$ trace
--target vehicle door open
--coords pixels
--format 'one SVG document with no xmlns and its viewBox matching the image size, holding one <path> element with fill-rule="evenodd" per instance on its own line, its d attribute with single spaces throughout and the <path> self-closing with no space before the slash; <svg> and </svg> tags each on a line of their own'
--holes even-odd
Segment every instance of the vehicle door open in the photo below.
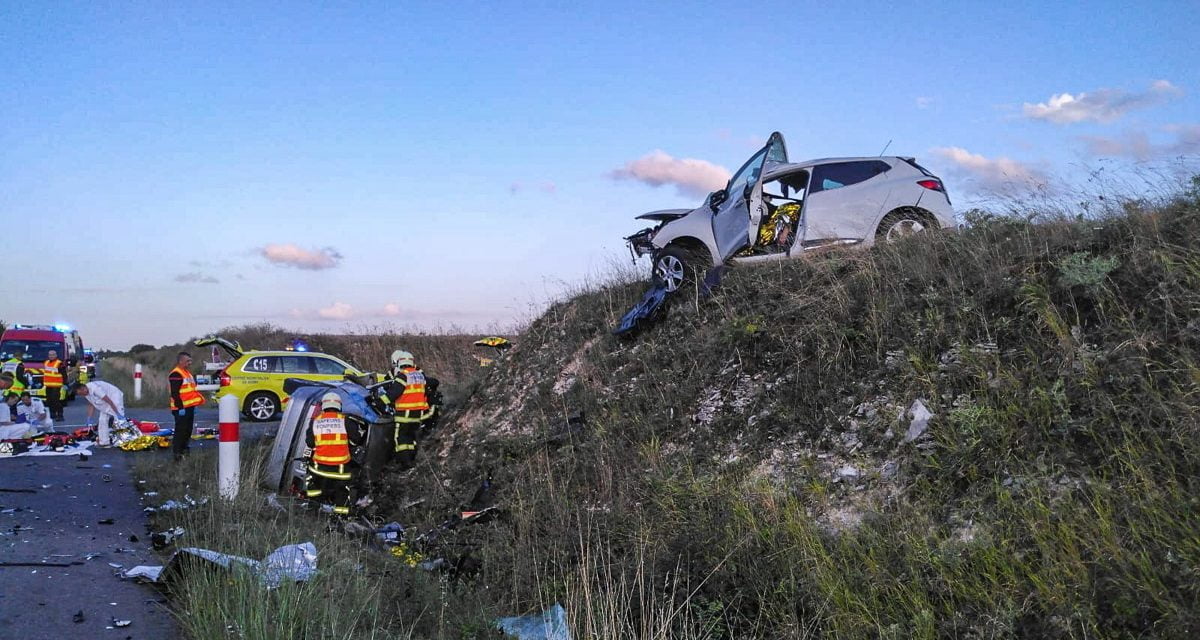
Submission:
<svg viewBox="0 0 1200 640">
<path fill-rule="evenodd" d="M 756 241 L 764 215 L 764 205 L 762 195 L 762 180 L 769 167 L 787 162 L 786 147 L 782 135 L 776 131 L 770 137 L 766 145 L 756 153 L 737 171 L 720 197 L 709 199 L 713 203 L 712 230 L 722 263 L 726 261 L 740 250 Z"/>
</svg>

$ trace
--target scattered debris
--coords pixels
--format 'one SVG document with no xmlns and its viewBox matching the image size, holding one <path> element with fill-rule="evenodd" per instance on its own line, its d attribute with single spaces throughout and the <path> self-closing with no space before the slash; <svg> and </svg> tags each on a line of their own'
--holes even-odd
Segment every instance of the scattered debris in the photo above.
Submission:
<svg viewBox="0 0 1200 640">
<path fill-rule="evenodd" d="M 143 579 L 150 582 L 157 582 L 159 579 L 163 570 L 163 566 L 156 566 L 138 565 L 124 572 L 122 576 L 127 579 Z"/>
<path fill-rule="evenodd" d="M 113 525 L 116 521 L 112 518 L 107 518 L 98 521 L 98 524 L 103 525 Z"/>
<path fill-rule="evenodd" d="M 151 542 L 154 549 L 159 550 L 166 548 L 185 533 L 185 528 L 179 526 L 160 532 L 151 534 Z"/>
<path fill-rule="evenodd" d="M 117 618 L 113 617 L 111 621 L 112 626 L 118 628 L 128 627 L 132 624 L 132 620 L 118 620 Z"/>
<path fill-rule="evenodd" d="M 85 621 L 85 617 L 83 612 L 84 611 L 80 610 L 74 614 L 72 619 L 74 623 L 78 624 Z"/>
<path fill-rule="evenodd" d="M 496 627 L 505 634 L 518 640 L 570 640 L 570 634 L 567 622 L 565 609 L 560 604 L 556 603 L 541 613 L 523 616 L 499 618 L 495 622 Z"/>
<path fill-rule="evenodd" d="M 611 332 L 615 335 L 633 335 L 638 330 L 652 322 L 667 298 L 668 292 L 664 283 L 656 282 L 643 296 L 641 300 L 623 316 L 617 328 Z"/>
<path fill-rule="evenodd" d="M 186 509 L 207 504 L 209 498 L 205 497 L 197 501 L 190 497 L 190 495 L 185 495 L 182 501 L 169 500 L 158 507 L 147 507 L 142 510 L 146 513 L 154 513 L 160 511 L 165 511 Z"/>
<path fill-rule="evenodd" d="M 0 488 L 0 492 L 9 493 L 37 493 L 37 491 L 33 489 L 28 489 L 20 488 L 22 489 L 4 488 Z M 50 485 L 46 485 L 42 487 L 45 488 Z"/>
<path fill-rule="evenodd" d="M 277 496 L 273 493 L 268 493 L 265 500 L 267 506 L 271 507 L 278 511 L 285 512 L 287 511 L 286 507 L 285 507 L 278 501 Z"/>
</svg>

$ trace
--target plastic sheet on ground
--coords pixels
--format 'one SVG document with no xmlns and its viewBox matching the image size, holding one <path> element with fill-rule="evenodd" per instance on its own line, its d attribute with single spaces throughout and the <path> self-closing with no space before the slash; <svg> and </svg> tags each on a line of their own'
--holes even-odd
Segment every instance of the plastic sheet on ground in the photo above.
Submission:
<svg viewBox="0 0 1200 640">
<path fill-rule="evenodd" d="M 570 640 L 570 633 L 567 623 L 565 609 L 558 602 L 540 614 L 501 618 L 495 621 L 496 627 L 505 634 L 518 640 Z"/>
<path fill-rule="evenodd" d="M 172 555 L 165 568 L 161 566 L 138 566 L 122 574 L 124 578 L 136 578 L 151 582 L 159 582 L 170 578 L 164 577 L 184 572 L 183 563 L 189 559 L 198 558 L 228 570 L 244 567 L 258 578 L 265 588 L 274 589 L 286 580 L 296 582 L 307 581 L 316 573 L 317 551 L 313 542 L 280 546 L 262 561 L 200 548 L 183 548 Z"/>
</svg>

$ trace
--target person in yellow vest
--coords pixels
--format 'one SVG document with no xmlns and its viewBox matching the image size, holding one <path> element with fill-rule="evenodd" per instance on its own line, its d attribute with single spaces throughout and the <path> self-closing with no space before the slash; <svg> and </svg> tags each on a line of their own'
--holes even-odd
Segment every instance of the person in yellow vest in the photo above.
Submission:
<svg viewBox="0 0 1200 640">
<path fill-rule="evenodd" d="M 0 366 L 0 371 L 11 376 L 12 380 L 11 384 L 7 391 L 18 396 L 27 389 L 27 376 L 24 364 L 24 349 L 19 347 Z"/>
<path fill-rule="evenodd" d="M 54 350 L 50 350 L 42 366 L 43 384 L 45 395 L 44 401 L 52 420 L 64 421 L 63 411 L 62 392 L 66 377 L 66 363 L 58 359 L 58 353 Z"/>
<path fill-rule="evenodd" d="M 407 351 L 397 350 L 391 354 L 391 382 L 383 386 L 384 395 L 392 406 L 394 426 L 394 449 L 396 456 L 406 468 L 415 462 L 417 443 L 417 437 L 422 424 L 433 417 L 434 409 L 429 401 L 428 386 L 437 382 L 432 379 L 427 379 L 423 371 L 416 367 L 413 355 Z"/>
<path fill-rule="evenodd" d="M 174 420 L 174 429 L 171 442 L 171 446 L 176 462 L 188 453 L 194 422 L 195 408 L 205 402 L 204 397 L 197 389 L 196 381 L 189 369 L 193 359 L 189 352 L 180 352 L 177 356 L 176 365 L 168 377 L 170 397 L 170 407 Z"/>
<path fill-rule="evenodd" d="M 321 411 L 312 421 L 305 439 L 311 453 L 305 485 L 306 495 L 311 498 L 319 498 L 321 502 L 330 505 L 333 513 L 348 516 L 352 502 L 352 474 L 349 466 L 351 461 L 350 441 L 339 395 L 331 391 L 322 396 Z"/>
</svg>

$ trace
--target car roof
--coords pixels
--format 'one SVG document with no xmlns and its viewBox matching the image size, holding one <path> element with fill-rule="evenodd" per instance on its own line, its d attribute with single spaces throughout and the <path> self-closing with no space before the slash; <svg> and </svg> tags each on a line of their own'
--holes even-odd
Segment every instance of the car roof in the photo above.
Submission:
<svg viewBox="0 0 1200 640">
<path fill-rule="evenodd" d="M 272 350 L 248 350 L 243 352 L 243 356 L 318 356 L 336 359 L 340 361 L 342 360 L 336 356 L 320 352 L 304 351 Z"/>
<path fill-rule="evenodd" d="M 799 162 L 772 165 L 772 167 L 767 171 L 766 176 L 769 177 L 793 171 L 812 167 L 818 165 L 834 163 L 883 160 L 890 161 L 893 164 L 903 162 L 903 158 L 894 156 L 872 156 L 870 157 L 830 157 L 807 160 Z"/>
</svg>

